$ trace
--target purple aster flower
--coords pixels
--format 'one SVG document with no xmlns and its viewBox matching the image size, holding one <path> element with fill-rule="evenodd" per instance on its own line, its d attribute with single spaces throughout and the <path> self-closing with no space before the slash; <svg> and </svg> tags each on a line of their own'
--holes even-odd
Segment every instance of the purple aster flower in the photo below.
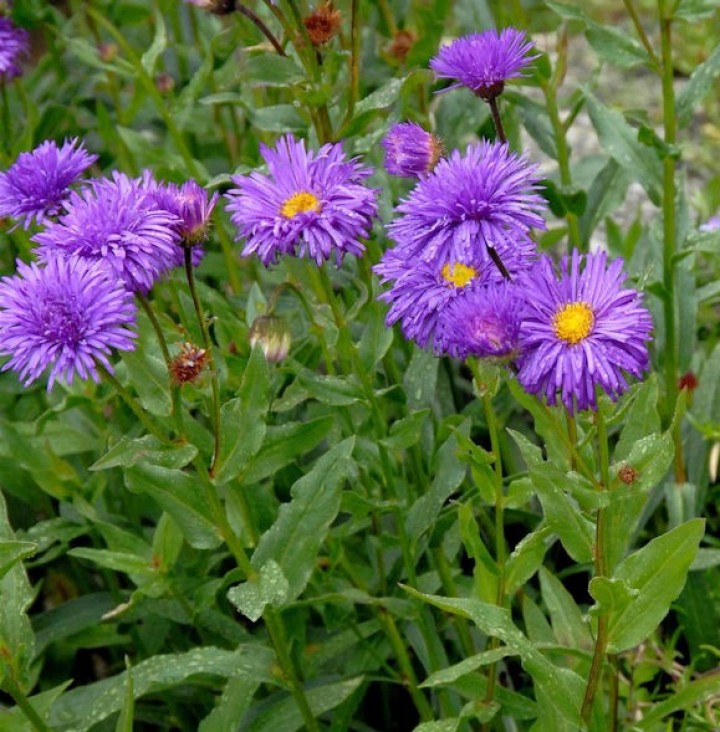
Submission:
<svg viewBox="0 0 720 732">
<path fill-rule="evenodd" d="M 470 293 L 488 286 L 499 286 L 505 280 L 484 247 L 474 260 L 464 262 L 449 260 L 442 264 L 403 257 L 396 249 L 386 251 L 380 263 L 374 266 L 373 270 L 380 278 L 383 284 L 392 283 L 391 288 L 378 297 L 391 304 L 386 320 L 388 327 L 400 320 L 404 335 L 422 347 L 430 346 L 437 353 L 447 350 L 438 328 L 438 322 L 452 302 L 466 299 Z M 530 241 L 528 246 L 517 246 L 511 249 L 502 244 L 499 254 L 507 263 L 511 274 L 516 275 L 529 267 L 535 254 L 533 245 Z"/>
<path fill-rule="evenodd" d="M 143 180 L 133 180 L 116 171 L 111 179 L 97 179 L 79 192 L 71 192 L 66 213 L 33 238 L 40 245 L 37 252 L 42 261 L 57 255 L 79 257 L 91 260 L 102 260 L 111 267 L 131 291 L 147 293 L 159 277 L 174 266 L 178 255 L 177 218 L 165 210 L 159 209 L 151 192 L 143 188 Z"/>
<path fill-rule="evenodd" d="M 651 339 L 652 321 L 639 293 L 633 290 L 621 288 L 626 276 L 622 271 L 623 262 L 619 259 L 606 267 L 606 253 L 582 255 L 574 250 L 571 259 L 563 258 L 558 279 L 549 257 L 544 257 L 520 285 L 528 292 L 521 330 L 521 354 L 518 378 L 528 392 L 545 396 L 549 404 L 555 404 L 557 392 L 568 411 L 596 409 L 596 385 L 614 400 L 628 388 L 624 373 L 640 378 L 649 365 L 647 342 Z"/>
<path fill-rule="evenodd" d="M 443 146 L 441 140 L 436 136 L 424 130 L 420 125 L 410 122 L 395 124 L 391 127 L 382 142 L 385 149 L 385 168 L 390 174 L 398 176 L 418 178 L 432 171 L 443 154 Z"/>
<path fill-rule="evenodd" d="M 438 54 L 430 62 L 430 68 L 434 71 L 436 79 L 447 78 L 455 80 L 446 90 L 466 86 L 483 99 L 489 101 L 501 94 L 508 79 L 522 76 L 521 70 L 538 55 L 527 55 L 534 47 L 534 43 L 527 40 L 525 32 L 510 28 L 501 31 L 489 30 L 480 33 L 464 36 L 441 48 Z"/>
<path fill-rule="evenodd" d="M 711 232 L 715 231 L 720 230 L 720 215 L 716 215 L 708 219 L 704 224 L 700 225 L 699 230 L 705 232 Z"/>
<path fill-rule="evenodd" d="M 27 54 L 29 46 L 27 30 L 16 27 L 10 19 L 5 17 L 0 17 L 0 82 L 14 78 L 22 73 L 19 63 L 21 57 Z"/>
<path fill-rule="evenodd" d="M 160 183 L 154 180 L 150 171 L 145 171 L 142 178 L 142 186 L 151 193 L 157 207 L 172 214 L 177 220 L 175 227 L 180 240 L 174 266 L 184 266 L 184 246 L 192 247 L 192 258 L 193 266 L 197 267 L 203 258 L 204 252 L 202 245 L 207 238 L 210 225 L 210 218 L 218 199 L 218 193 L 209 198 L 207 191 L 192 180 L 186 182 L 181 185 Z"/>
<path fill-rule="evenodd" d="M 232 181 L 238 186 L 227 194 L 232 221 L 239 230 L 239 238 L 246 238 L 243 256 L 257 254 L 266 266 L 276 261 L 280 254 L 309 257 L 319 265 L 334 255 L 338 265 L 346 252 L 359 257 L 366 250 L 360 239 L 369 236 L 373 218 L 377 215 L 376 190 L 366 187 L 363 182 L 373 172 L 354 159 L 347 160 L 340 144 L 325 144 L 317 153 L 306 151 L 304 142 L 288 135 L 280 138 L 274 150 L 261 145 L 261 152 L 267 164 L 269 175 L 254 172 L 247 176 L 235 176 Z"/>
<path fill-rule="evenodd" d="M 420 181 L 396 210 L 402 215 L 391 223 L 388 228 L 400 254 L 408 259 L 418 257 L 425 261 L 458 261 L 469 263 L 481 256 L 486 246 L 498 251 L 512 249 L 527 240 L 530 227 L 546 228 L 541 212 L 545 209 L 545 202 L 537 192 L 536 167 L 528 164 L 527 159 L 511 153 L 505 144 L 484 141 L 469 146 L 464 156 L 456 149 L 449 158 L 441 160 L 432 173 Z"/>
<path fill-rule="evenodd" d="M 10 357 L 1 370 L 15 370 L 25 386 L 38 379 L 49 367 L 48 392 L 59 378 L 71 383 L 76 374 L 82 379 L 98 380 L 97 363 L 112 372 L 108 357 L 112 349 L 133 350 L 135 310 L 131 295 L 102 263 L 92 263 L 82 259 L 50 258 L 45 265 L 17 263 L 17 275 L 0 279 L 0 355 Z"/>
<path fill-rule="evenodd" d="M 453 299 L 440 313 L 437 328 L 437 340 L 440 350 L 454 357 L 464 359 L 470 356 L 482 358 L 513 359 L 519 354 L 521 314 L 524 305 L 522 293 L 517 286 L 509 283 L 501 283 L 479 288 L 473 288 L 465 297 Z"/>
<path fill-rule="evenodd" d="M 70 194 L 69 186 L 77 180 L 87 168 L 97 160 L 97 156 L 89 154 L 78 139 L 66 140 L 60 148 L 54 141 L 46 140 L 31 152 L 21 153 L 13 165 L 5 172 L 0 172 L 0 216 L 10 216 L 24 221 L 24 225 L 27 229 L 34 220 L 39 224 L 44 223 L 47 217 L 57 217 L 63 210 L 64 205 Z"/>
</svg>

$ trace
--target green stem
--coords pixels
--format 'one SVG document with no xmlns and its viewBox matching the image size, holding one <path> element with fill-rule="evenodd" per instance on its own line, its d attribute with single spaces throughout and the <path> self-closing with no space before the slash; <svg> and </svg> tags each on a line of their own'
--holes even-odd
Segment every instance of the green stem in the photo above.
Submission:
<svg viewBox="0 0 720 732">
<path fill-rule="evenodd" d="M 497 97 L 493 97 L 487 101 L 490 108 L 491 114 L 495 128 L 497 140 L 502 143 L 507 143 L 507 137 L 502 122 L 497 101 Z"/>
<path fill-rule="evenodd" d="M 561 185 L 567 189 L 572 187 L 572 177 L 570 167 L 570 153 L 566 137 L 567 129 L 561 120 L 557 100 L 557 80 L 553 78 L 553 83 L 545 84 L 543 88 L 545 96 L 547 109 L 553 131 L 557 155 L 557 159 Z M 578 217 L 573 213 L 568 211 L 566 215 L 569 243 L 571 247 L 584 251 L 585 247 L 581 237 Z"/>
<path fill-rule="evenodd" d="M 677 338 L 675 277 L 676 229 L 676 196 L 675 159 L 667 154 L 663 160 L 663 277 L 664 293 L 663 306 L 666 342 L 665 351 L 665 399 L 664 422 L 669 426 L 672 422 L 678 394 L 678 383 L 679 359 Z M 674 146 L 676 141 L 675 99 L 672 51 L 672 13 L 666 13 L 666 0 L 658 0 L 658 12 L 660 20 L 661 38 L 663 110 L 664 140 L 667 146 Z M 677 420 L 672 431 L 675 453 L 674 471 L 676 483 L 684 483 L 686 479 L 681 431 L 681 420 Z"/>
<path fill-rule="evenodd" d="M 598 619 L 597 634 L 590 671 L 581 711 L 581 716 L 584 722 L 588 723 L 591 715 L 593 702 L 602 673 L 602 669 L 606 659 L 608 636 L 608 616 L 606 612 L 602 612 Z M 601 477 L 600 490 L 607 491 L 609 484 L 609 452 L 607 428 L 601 405 L 599 405 L 596 416 L 600 470 Z M 608 577 L 608 570 L 605 547 L 606 543 L 606 513 L 604 507 L 599 507 L 597 514 L 595 549 L 595 577 Z"/>
<path fill-rule="evenodd" d="M 170 355 L 166 339 L 156 315 L 146 295 L 142 292 L 138 292 L 137 297 L 154 330 L 164 358 L 168 372 L 173 406 L 173 416 L 175 420 L 175 425 L 178 438 L 184 441 L 184 433 L 180 385 L 175 383 L 171 376 L 172 372 L 172 359 Z"/>
<path fill-rule="evenodd" d="M 359 0 L 352 0 L 351 7 L 351 51 L 349 63 L 350 86 L 348 98 L 348 106 L 344 126 L 348 124 L 352 118 L 355 105 L 359 98 L 360 76 L 361 31 L 359 13 Z"/>
<path fill-rule="evenodd" d="M 378 616 L 386 631 L 395 655 L 407 689 L 410 694 L 423 722 L 432 720 L 434 715 L 427 699 L 423 693 L 418 687 L 418 681 L 404 643 L 393 618 L 387 611 L 381 610 Z"/>
<path fill-rule="evenodd" d="M 218 375 L 213 346 L 197 290 L 194 274 L 194 268 L 192 262 L 192 252 L 190 247 L 184 247 L 184 260 L 186 276 L 194 307 L 203 338 L 203 345 L 208 354 L 208 363 L 211 373 L 212 409 L 212 414 L 214 445 L 213 454 L 209 473 L 213 476 L 219 457 L 221 444 L 220 425 L 220 408 Z"/>
<path fill-rule="evenodd" d="M 192 155 L 182 133 L 175 123 L 172 113 L 166 108 L 165 101 L 157 88 L 153 79 L 148 73 L 127 38 L 104 15 L 94 8 L 88 7 L 87 11 L 97 23 L 103 27 L 111 35 L 135 69 L 139 80 L 158 111 L 191 176 L 200 179 L 205 177 L 197 162 Z"/>
<path fill-rule="evenodd" d="M 101 364 L 97 363 L 97 369 L 105 381 L 111 384 L 117 393 L 134 413 L 146 430 L 164 443 L 168 444 L 172 444 L 162 430 L 139 404 L 126 388 L 121 384 L 115 376 L 111 373 Z"/>
<path fill-rule="evenodd" d="M 644 29 L 632 0 L 624 0 L 625 6 L 631 18 L 639 38 L 642 44 L 645 48 L 650 58 L 652 71 L 660 72 L 661 64 L 653 47 Z"/>
<path fill-rule="evenodd" d="M 267 25 L 263 22 L 261 18 L 254 13 L 250 8 L 243 4 L 239 3 L 236 6 L 236 10 L 250 20 L 251 20 L 271 44 L 276 52 L 282 56 L 287 56 L 282 46 Z"/>
<path fill-rule="evenodd" d="M 492 401 L 492 395 L 487 393 L 483 395 L 484 412 L 490 437 L 491 447 L 494 459 L 494 472 L 493 485 L 495 497 L 495 560 L 499 571 L 496 599 L 496 605 L 504 608 L 506 591 L 505 584 L 506 545 L 504 531 L 504 507 L 503 474 L 497 418 Z M 497 662 L 489 665 L 485 698 L 485 704 L 491 703 L 494 697 L 497 674 Z M 489 650 L 494 650 L 500 646 L 499 637 L 493 636 L 489 644 Z M 484 728 L 490 729 L 489 724 Z"/>
<path fill-rule="evenodd" d="M 4 680 L 4 685 L 6 690 L 37 732 L 51 732 L 51 728 L 44 722 L 16 681 L 15 681 L 12 667 Z"/>
<path fill-rule="evenodd" d="M 0 79 L 0 95 L 2 102 L 2 127 L 5 132 L 4 139 L 5 137 L 5 151 L 9 156 L 11 152 L 11 140 L 13 139 L 9 101 L 7 89 L 7 85 L 4 80 Z"/>
</svg>

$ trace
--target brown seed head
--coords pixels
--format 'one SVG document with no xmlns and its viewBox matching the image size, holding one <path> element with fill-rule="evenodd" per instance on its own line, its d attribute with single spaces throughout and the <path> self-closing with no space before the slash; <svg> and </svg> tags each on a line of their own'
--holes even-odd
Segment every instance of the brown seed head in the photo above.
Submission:
<svg viewBox="0 0 720 732">
<path fill-rule="evenodd" d="M 303 22 L 307 30 L 311 42 L 315 47 L 319 47 L 325 44 L 337 33 L 340 26 L 341 18 L 341 13 L 333 7 L 332 0 L 329 0 L 317 6 L 313 12 L 305 18 Z"/>
<path fill-rule="evenodd" d="M 639 473 L 636 469 L 629 465 L 623 465 L 618 471 L 618 477 L 624 484 L 628 485 L 632 485 L 637 478 Z"/>
<path fill-rule="evenodd" d="M 406 30 L 400 30 L 395 33 L 391 44 L 388 49 L 389 54 L 400 62 L 404 62 L 417 39 L 413 32 Z"/>
<path fill-rule="evenodd" d="M 183 344 L 180 352 L 172 361 L 170 365 L 170 374 L 174 383 L 178 385 L 195 382 L 206 365 L 208 360 L 208 355 L 206 350 L 197 347 L 187 342 Z"/>
</svg>

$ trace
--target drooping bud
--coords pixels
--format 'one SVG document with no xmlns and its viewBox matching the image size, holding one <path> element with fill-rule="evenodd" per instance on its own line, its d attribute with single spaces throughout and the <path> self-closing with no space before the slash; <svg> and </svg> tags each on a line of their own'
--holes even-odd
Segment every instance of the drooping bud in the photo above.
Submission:
<svg viewBox="0 0 720 732">
<path fill-rule="evenodd" d="M 418 178 L 431 172 L 443 154 L 443 144 L 439 137 L 423 129 L 420 125 L 410 122 L 395 124 L 391 127 L 382 142 L 386 152 L 385 163 L 386 170 L 393 175 Z"/>
<path fill-rule="evenodd" d="M 276 316 L 269 315 L 257 317 L 252 324 L 249 335 L 251 347 L 259 345 L 263 352 L 266 360 L 270 363 L 278 363 L 287 357 L 291 344 L 291 335 L 284 321 Z"/>
<path fill-rule="evenodd" d="M 185 0 L 208 12 L 218 15 L 224 15 L 232 13 L 236 10 L 236 0 Z"/>
<path fill-rule="evenodd" d="M 311 42 L 316 48 L 326 44 L 337 33 L 340 26 L 341 18 L 341 13 L 334 8 L 332 0 L 327 0 L 317 6 L 314 11 L 303 20 L 306 29 Z"/>
</svg>

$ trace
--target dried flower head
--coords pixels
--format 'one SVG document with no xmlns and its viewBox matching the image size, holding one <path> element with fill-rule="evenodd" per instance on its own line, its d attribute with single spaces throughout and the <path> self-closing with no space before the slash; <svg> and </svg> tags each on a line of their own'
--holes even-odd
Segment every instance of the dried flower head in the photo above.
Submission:
<svg viewBox="0 0 720 732">
<path fill-rule="evenodd" d="M 369 236 L 373 220 L 377 214 L 377 191 L 366 186 L 363 182 L 373 171 L 355 160 L 346 158 L 340 143 L 324 145 L 316 152 L 306 150 L 304 142 L 289 134 L 279 139 L 274 150 L 261 145 L 261 153 L 267 164 L 269 175 L 254 172 L 246 176 L 235 176 L 233 181 L 237 187 L 227 193 L 232 220 L 245 242 L 243 257 L 256 253 L 267 267 L 281 254 L 312 258 L 318 265 L 333 256 L 339 265 L 344 254 L 363 255 L 365 248 L 360 240 Z"/>
<path fill-rule="evenodd" d="M 198 378 L 208 362 L 208 355 L 206 350 L 199 348 L 191 343 L 185 342 L 182 346 L 179 354 L 170 362 L 170 373 L 172 381 L 179 386 L 188 383 L 194 383 Z"/>
<path fill-rule="evenodd" d="M 394 35 L 388 50 L 389 55 L 402 63 L 405 62 L 410 51 L 417 40 L 416 34 L 408 30 L 398 30 Z"/>
<path fill-rule="evenodd" d="M 405 177 L 421 177 L 434 169 L 443 154 L 443 144 L 439 137 L 425 130 L 418 124 L 411 122 L 393 124 L 382 141 L 385 152 L 385 168 L 390 174 Z"/>
<path fill-rule="evenodd" d="M 618 477 L 624 484 L 628 485 L 632 485 L 635 481 L 639 474 L 636 469 L 629 465 L 624 465 L 619 468 L 618 473 Z"/>
<path fill-rule="evenodd" d="M 135 309 L 132 296 L 103 264 L 54 256 L 43 266 L 18 262 L 16 275 L 0 279 L 0 355 L 10 357 L 1 370 L 13 369 L 26 386 L 37 379 L 49 368 L 48 392 L 59 377 L 71 383 L 74 376 L 98 380 L 97 363 L 112 372 L 108 357 L 113 349 L 133 350 Z"/>
<path fill-rule="evenodd" d="M 647 343 L 651 340 L 652 323 L 650 312 L 642 305 L 641 293 L 621 287 L 626 277 L 622 270 L 623 262 L 619 258 L 607 268 L 605 253 L 581 255 L 575 249 L 570 257 L 563 257 L 558 278 L 549 257 L 544 256 L 537 265 L 520 283 L 527 293 L 521 331 L 521 356 L 519 362 L 519 381 L 528 392 L 545 396 L 549 404 L 555 404 L 558 395 L 568 411 L 596 409 L 596 386 L 600 388 L 614 400 L 628 388 L 625 372 L 640 379 L 649 366 Z"/>
<path fill-rule="evenodd" d="M 312 11 L 303 21 L 312 45 L 316 47 L 320 47 L 330 41 L 336 34 L 340 27 L 341 17 L 341 13 L 334 8 L 332 0 L 325 0 Z"/>
<path fill-rule="evenodd" d="M 64 142 L 60 148 L 54 141 L 46 140 L 31 152 L 21 153 L 13 165 L 5 172 L 0 172 L 0 216 L 8 216 L 22 221 L 27 229 L 34 221 L 40 224 L 44 223 L 47 217 L 57 217 L 63 210 L 70 193 L 69 187 L 97 160 L 97 156 L 89 154 L 76 138 Z"/>
</svg>

